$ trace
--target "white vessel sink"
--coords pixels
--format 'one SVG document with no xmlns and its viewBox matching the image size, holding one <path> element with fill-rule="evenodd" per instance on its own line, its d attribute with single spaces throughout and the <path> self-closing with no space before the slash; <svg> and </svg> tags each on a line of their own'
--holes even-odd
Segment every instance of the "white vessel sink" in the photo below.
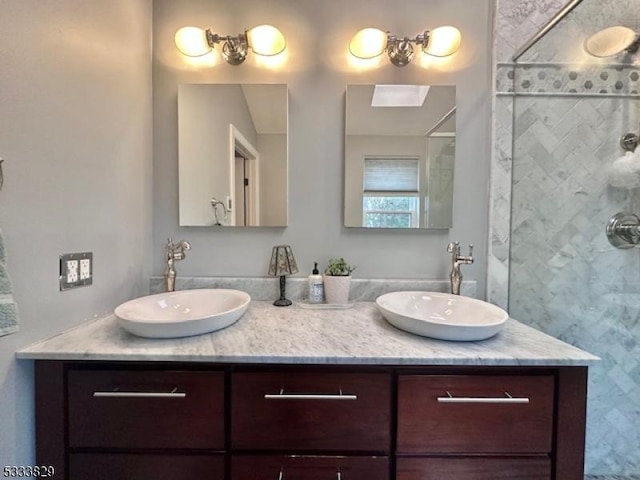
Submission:
<svg viewBox="0 0 640 480">
<path fill-rule="evenodd" d="M 503 327 L 508 318 L 508 314 L 503 309 L 483 301 L 467 297 L 443 293 L 429 292 L 411 292 L 407 291 L 384 294 L 377 298 L 376 303 L 380 311 L 387 321 L 399 329 L 423 336 L 452 341 L 474 341 L 486 339 L 498 333 Z"/>
<path fill-rule="evenodd" d="M 249 294 L 238 290 L 224 289 L 197 289 L 163 293 L 146 296 L 131 300 L 120 305 L 115 309 L 114 313 L 122 327 L 134 335 L 151 338 L 176 338 L 197 335 L 214 331 L 224 328 L 234 323 L 245 313 L 251 299 Z"/>
</svg>

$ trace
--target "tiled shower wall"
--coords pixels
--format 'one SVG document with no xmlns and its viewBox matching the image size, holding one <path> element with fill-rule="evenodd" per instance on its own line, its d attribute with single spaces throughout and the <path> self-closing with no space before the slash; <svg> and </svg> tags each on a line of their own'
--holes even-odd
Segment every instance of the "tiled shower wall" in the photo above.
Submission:
<svg viewBox="0 0 640 480">
<path fill-rule="evenodd" d="M 487 280 L 487 300 L 507 309 L 508 303 L 510 226 L 511 198 L 512 134 L 513 122 L 512 113 L 513 101 L 512 97 L 495 97 L 493 120 L 493 148 L 491 168 L 489 242 Z M 505 81 L 510 68 L 497 66 L 511 60 L 512 56 L 525 40 L 534 36 L 566 3 L 562 0 L 496 0 L 497 4 L 496 10 L 494 48 L 494 59 L 496 63 L 496 77 L 503 80 L 501 86 L 506 90 L 508 86 Z"/>
<path fill-rule="evenodd" d="M 640 262 L 638 250 L 617 250 L 608 244 L 603 229 L 610 215 L 626 209 L 640 215 L 640 190 L 622 190 L 608 186 L 608 168 L 622 152 L 617 142 L 622 133 L 637 132 L 640 121 L 640 73 L 637 58 L 627 64 L 598 65 L 577 56 L 582 44 L 576 40 L 596 27 L 637 22 L 638 0 L 584 0 L 564 23 L 558 25 L 559 35 L 548 34 L 515 68 L 509 60 L 514 50 L 560 9 L 563 3 L 500 0 L 497 19 L 496 52 L 497 61 L 496 81 L 497 93 L 494 112 L 494 155 L 492 164 L 491 227 L 488 284 L 488 298 L 493 302 L 510 308 L 510 315 L 602 357 L 602 362 L 590 369 L 586 468 L 589 475 L 625 475 L 617 478 L 639 478 L 640 472 Z"/>
<path fill-rule="evenodd" d="M 594 65 L 594 58 L 586 55 L 582 46 L 582 40 L 587 34 L 611 25 L 626 25 L 637 31 L 640 24 L 640 0 L 584 0 L 567 17 L 520 59 L 519 63 L 528 62 L 537 64 L 534 78 L 526 78 L 527 73 L 523 67 L 521 81 L 518 85 L 520 91 L 536 91 L 541 88 L 546 88 L 546 92 L 564 90 L 591 94 L 600 92 L 604 85 L 614 93 L 622 93 L 625 88 L 629 91 L 640 89 L 640 80 L 632 78 L 628 87 L 625 78 L 615 78 L 622 73 L 620 65 L 603 67 Z M 509 98 L 496 99 L 494 110 L 494 148 L 492 153 L 490 208 L 490 229 L 487 283 L 487 299 L 506 308 L 508 303 L 510 224 L 512 136 L 511 102 Z M 496 72 L 498 91 L 508 91 L 511 80 L 506 77 L 511 70 L 508 66 L 514 53 L 564 7 L 569 0 L 496 0 L 496 6 L 494 57 L 497 67 Z M 640 64 L 640 56 L 636 55 L 632 62 L 636 65 Z M 558 71 L 567 76 L 566 80 L 557 77 Z"/>
<path fill-rule="evenodd" d="M 636 474 L 640 472 L 640 285 L 640 253 L 636 250 L 618 250 L 610 245 L 604 233 L 604 227 L 612 214 L 622 211 L 640 212 L 640 194 L 638 190 L 624 190 L 608 186 L 608 170 L 613 160 L 620 156 L 619 134 L 640 123 L 640 101 L 626 98 L 582 98 L 577 97 L 517 97 L 514 104 L 515 112 L 511 254 L 509 299 L 510 314 L 528 324 L 601 357 L 602 361 L 590 369 L 587 447 L 587 472 L 595 474 Z"/>
</svg>

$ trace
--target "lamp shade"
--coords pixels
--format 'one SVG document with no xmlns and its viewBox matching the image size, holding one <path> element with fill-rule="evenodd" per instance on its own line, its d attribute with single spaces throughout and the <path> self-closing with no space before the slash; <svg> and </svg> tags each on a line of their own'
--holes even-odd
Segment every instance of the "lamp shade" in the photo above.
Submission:
<svg viewBox="0 0 640 480">
<path fill-rule="evenodd" d="M 284 35 L 275 27 L 267 24 L 256 26 L 247 32 L 247 38 L 249 45 L 254 52 L 254 53 L 265 56 L 270 56 L 277 55 L 286 49 L 286 41 Z"/>
<path fill-rule="evenodd" d="M 176 46 L 181 53 L 187 56 L 194 57 L 202 56 L 208 54 L 212 49 L 208 43 L 205 30 L 196 27 L 188 26 L 179 29 L 176 33 L 174 38 Z"/>
<path fill-rule="evenodd" d="M 385 51 L 387 44 L 387 33 L 381 30 L 374 28 L 365 28 L 356 33 L 352 38 L 349 45 L 349 52 L 354 56 L 363 59 L 371 59 L 380 55 Z"/>
<path fill-rule="evenodd" d="M 444 26 L 433 29 L 430 33 L 428 43 L 423 48 L 424 53 L 438 57 L 445 57 L 453 54 L 459 49 L 461 42 L 461 32 L 456 27 L 450 26 Z"/>
<path fill-rule="evenodd" d="M 298 272 L 297 264 L 294 256 L 291 247 L 287 245 L 273 246 L 271 259 L 268 274 L 271 276 L 281 276 L 294 274 Z"/>
</svg>

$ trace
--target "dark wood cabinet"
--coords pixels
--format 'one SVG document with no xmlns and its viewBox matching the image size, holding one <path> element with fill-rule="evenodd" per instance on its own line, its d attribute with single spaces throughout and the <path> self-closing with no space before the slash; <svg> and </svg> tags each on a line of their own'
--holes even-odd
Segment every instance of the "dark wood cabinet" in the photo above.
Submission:
<svg viewBox="0 0 640 480">
<path fill-rule="evenodd" d="M 297 366 L 135 362 L 61 361 L 35 361 L 37 464 L 55 466 L 57 478 L 72 480 L 139 480 L 153 478 L 184 480 L 196 479 L 259 480 L 295 479 L 302 480 L 432 480 L 583 480 L 587 367 L 497 367 L 301 365 Z"/>
<path fill-rule="evenodd" d="M 206 480 L 225 480 L 225 459 L 223 455 L 146 454 L 134 453 L 75 453 L 70 455 L 69 464 L 69 478 L 76 480 L 150 480 L 154 479 L 171 480 L 189 480 L 193 479 Z"/>
<path fill-rule="evenodd" d="M 68 403 L 69 447 L 74 448 L 141 448 L 224 449 L 225 416 L 224 411 L 224 372 L 190 371 L 83 370 L 72 370 L 68 371 Z"/>
<path fill-rule="evenodd" d="M 470 453 L 549 454 L 552 449 L 554 396 L 554 378 L 550 375 L 542 376 L 506 375 L 502 376 L 482 375 L 401 375 L 398 380 L 398 436 L 397 451 L 401 453 Z"/>
<path fill-rule="evenodd" d="M 390 452 L 391 432 L 391 375 L 371 373 L 317 373 L 308 372 L 257 372 L 233 373 L 231 377 L 231 447 L 235 450 L 275 449 L 296 452 L 319 451 L 334 451 L 338 452 L 363 451 L 386 453 Z"/>
<path fill-rule="evenodd" d="M 425 457 L 421 458 L 400 458 L 397 462 L 397 480 L 533 480 L 551 480 L 551 460 L 547 457 L 504 457 L 500 458 L 492 457 Z"/>
<path fill-rule="evenodd" d="M 234 455 L 231 460 L 231 480 L 275 480 L 279 479 L 308 480 L 385 480 L 389 478 L 389 463 L 387 457 L 307 456 L 278 456 L 274 455 L 258 456 Z"/>
</svg>

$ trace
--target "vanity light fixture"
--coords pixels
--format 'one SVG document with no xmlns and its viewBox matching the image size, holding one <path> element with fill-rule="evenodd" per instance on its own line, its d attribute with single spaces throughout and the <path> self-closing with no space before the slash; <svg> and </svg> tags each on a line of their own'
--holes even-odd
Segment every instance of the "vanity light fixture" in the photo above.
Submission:
<svg viewBox="0 0 640 480">
<path fill-rule="evenodd" d="M 450 56 L 459 49 L 461 42 L 461 32 L 454 26 L 443 26 L 431 30 L 427 30 L 412 39 L 408 37 L 399 37 L 375 28 L 365 28 L 356 33 L 352 38 L 349 45 L 349 51 L 355 57 L 363 59 L 372 59 L 386 52 L 391 62 L 396 66 L 404 66 L 411 62 L 414 54 L 414 44 L 421 47 L 422 51 L 430 56 L 441 57 Z"/>
<path fill-rule="evenodd" d="M 631 54 L 636 53 L 640 47 L 640 36 L 633 30 L 627 27 L 621 26 L 612 26 L 599 31 L 588 37 L 585 43 L 585 48 L 588 53 L 596 57 L 609 57 L 624 52 Z"/>
<path fill-rule="evenodd" d="M 255 53 L 262 56 L 275 56 L 286 49 L 286 41 L 284 35 L 275 27 L 266 24 L 257 26 L 235 36 L 228 35 L 224 36 L 214 33 L 209 29 L 204 30 L 198 27 L 188 26 L 180 28 L 175 35 L 175 43 L 179 51 L 186 56 L 197 57 L 205 55 L 211 52 L 217 44 L 222 43 L 222 56 L 230 65 L 239 65 L 244 62 L 250 48 Z"/>
</svg>

